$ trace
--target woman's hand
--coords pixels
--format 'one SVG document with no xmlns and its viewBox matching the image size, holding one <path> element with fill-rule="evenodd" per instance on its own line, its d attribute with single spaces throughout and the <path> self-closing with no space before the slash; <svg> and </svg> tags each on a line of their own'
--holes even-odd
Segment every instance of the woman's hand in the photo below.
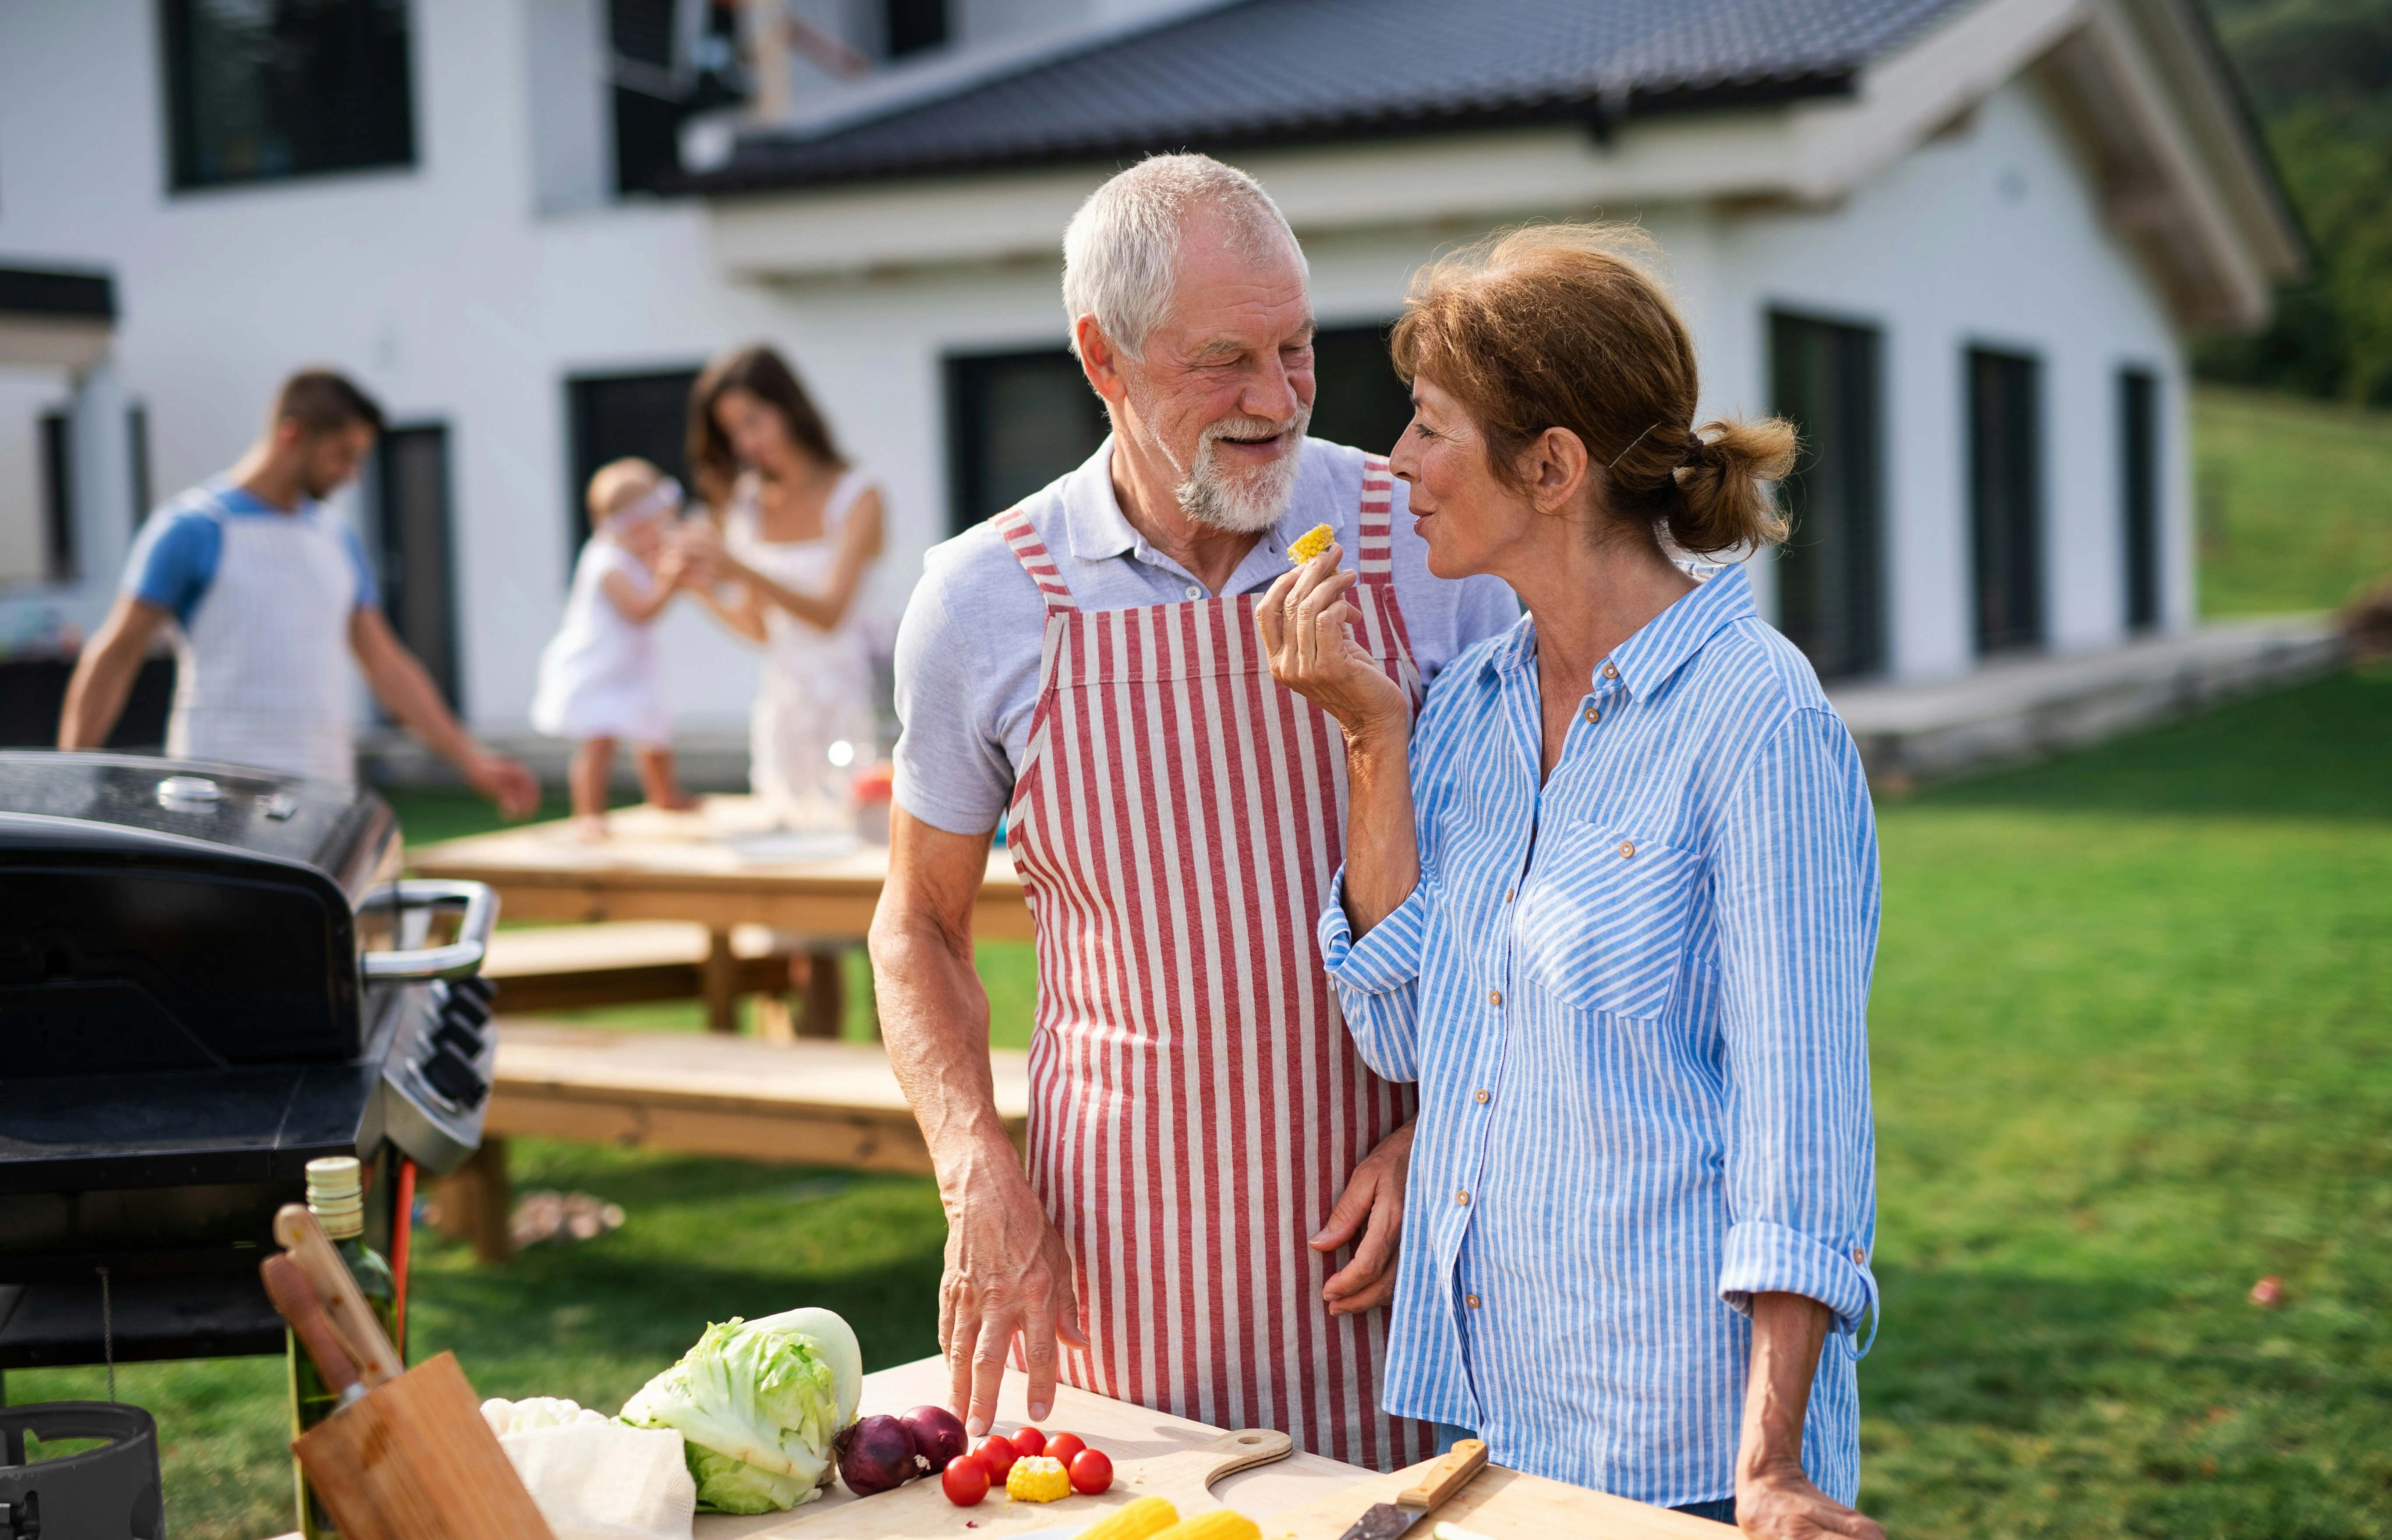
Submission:
<svg viewBox="0 0 2392 1540">
<path fill-rule="evenodd" d="M 1819 1540 L 1823 1537 L 1847 1537 L 1851 1540 L 1884 1540 L 1884 1532 L 1876 1521 L 1823 1494 L 1797 1465 L 1748 1474 L 1736 1484 L 1736 1511 L 1737 1527 L 1743 1534 L 1760 1540 Z"/>
<path fill-rule="evenodd" d="M 1360 622 L 1360 614 L 1344 595 L 1358 581 L 1358 575 L 1336 568 L 1343 550 L 1333 542 L 1326 550 L 1280 577 L 1257 602 L 1256 619 L 1274 679 L 1316 704 L 1337 721 L 1349 742 L 1384 732 L 1401 739 L 1408 731 L 1410 705 L 1403 690 L 1353 637 L 1348 628 Z"/>
</svg>

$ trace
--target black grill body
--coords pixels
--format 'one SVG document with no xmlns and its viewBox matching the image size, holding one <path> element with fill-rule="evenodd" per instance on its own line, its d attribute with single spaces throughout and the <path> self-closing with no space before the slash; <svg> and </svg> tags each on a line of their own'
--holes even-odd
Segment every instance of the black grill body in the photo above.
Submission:
<svg viewBox="0 0 2392 1540">
<path fill-rule="evenodd" d="M 436 910 L 463 886 L 401 883 L 398 822 L 380 797 L 350 786 L 232 767 L 125 756 L 0 752 L 0 1367 L 281 1352 L 284 1336 L 256 1276 L 276 1208 L 303 1198 L 306 1160 L 355 1154 L 368 1171 L 367 1239 L 386 1251 L 399 1223 L 393 1197 L 402 1157 L 436 1174 L 454 1169 L 477 1145 L 492 1051 L 475 942 L 426 946 Z"/>
</svg>

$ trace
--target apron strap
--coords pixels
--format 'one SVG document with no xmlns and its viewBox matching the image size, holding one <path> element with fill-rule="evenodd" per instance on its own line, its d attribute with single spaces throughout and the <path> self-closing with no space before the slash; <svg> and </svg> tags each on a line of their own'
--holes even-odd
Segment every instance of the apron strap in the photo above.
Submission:
<svg viewBox="0 0 2392 1540">
<path fill-rule="evenodd" d="M 1020 564 L 1040 589 L 1049 614 L 1076 612 L 1077 605 L 1053 558 L 1039 537 L 1026 512 L 1018 506 L 995 516 L 993 522 Z"/>
<path fill-rule="evenodd" d="M 1360 579 L 1378 589 L 1393 630 L 1407 654 L 1410 652 L 1410 641 L 1392 578 L 1391 545 L 1393 474 L 1386 458 L 1366 454 L 1359 498 L 1357 567 Z"/>
</svg>

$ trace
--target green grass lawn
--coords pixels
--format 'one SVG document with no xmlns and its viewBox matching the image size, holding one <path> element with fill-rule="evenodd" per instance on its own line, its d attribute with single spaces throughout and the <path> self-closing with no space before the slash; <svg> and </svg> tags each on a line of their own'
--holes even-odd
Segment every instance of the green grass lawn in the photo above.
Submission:
<svg viewBox="0 0 2392 1540">
<path fill-rule="evenodd" d="M 1887 916 L 1873 1016 L 1886 1324 L 1864 1372 L 1865 1501 L 1898 1536 L 2352 1537 L 2392 1531 L 2392 673 L 2340 677 L 2062 760 L 1881 806 Z M 414 1273 L 417 1351 L 454 1347 L 485 1394 L 560 1393 L 612 1408 L 711 1320 L 818 1301 L 850 1315 L 874 1367 L 930 1352 L 943 1223 L 930 1184 L 528 1142 L 515 1147 L 519 1184 L 588 1190 L 626 1205 L 630 1221 L 612 1236 L 482 1270 L 458 1247 L 427 1239 Z M 277 1361 L 128 1366 L 121 1391 L 162 1417 L 175 1534 L 187 1537 L 266 1535 L 285 1513 Z M 984 950 L 1003 1040 L 1025 1037 L 1031 972 L 1024 948 Z M 11 1375 L 17 1400 L 98 1394 L 97 1370 Z M 2259 1276 L 2281 1276 L 2286 1302 L 2267 1312 L 2246 1298 Z"/>
<path fill-rule="evenodd" d="M 2196 391 L 2192 408 L 2202 614 L 2214 616 L 2330 609 L 2340 605 L 2360 589 L 2392 576 L 2392 414 L 2295 397 L 2208 386 Z"/>
</svg>

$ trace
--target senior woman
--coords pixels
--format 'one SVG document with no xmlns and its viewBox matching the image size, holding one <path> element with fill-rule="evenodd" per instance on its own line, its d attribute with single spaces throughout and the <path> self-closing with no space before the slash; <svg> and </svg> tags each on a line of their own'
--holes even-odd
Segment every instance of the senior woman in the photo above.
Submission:
<svg viewBox="0 0 2392 1540">
<path fill-rule="evenodd" d="M 1325 958 L 1364 1059 L 1421 1093 L 1384 1395 L 1389 1412 L 1476 1430 L 1500 1464 L 1736 1524 L 1755 1536 L 1880 1535 L 1859 1512 L 1854 1333 L 1873 1309 L 1874 1176 L 1864 1016 L 1879 909 L 1872 813 L 1856 750 L 1802 656 L 1758 617 L 1740 565 L 1697 580 L 1670 555 L 1749 550 L 1783 537 L 1764 485 L 1788 469 L 1793 433 L 1781 421 L 1695 423 L 1698 377 L 1686 330 L 1624 231 L 1549 226 L 1517 232 L 1424 272 L 1393 336 L 1417 413 L 1393 457 L 1436 576 L 1502 576 L 1528 612 L 1513 630 L 1464 652 L 1436 680 L 1415 729 L 1403 694 L 1348 636 L 1357 618 L 1335 547 L 1279 581 L 1257 612 L 1275 675 L 1332 714 L 1345 731 L 1351 790 L 1346 866 L 1319 927 Z"/>
</svg>

